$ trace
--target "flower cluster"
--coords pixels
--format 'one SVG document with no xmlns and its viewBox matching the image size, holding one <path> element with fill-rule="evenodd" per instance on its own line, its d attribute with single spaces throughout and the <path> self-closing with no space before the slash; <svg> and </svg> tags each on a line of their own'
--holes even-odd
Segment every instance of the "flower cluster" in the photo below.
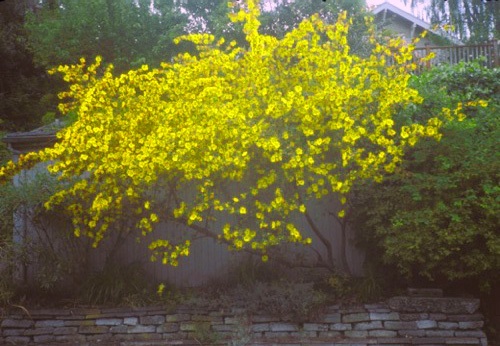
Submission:
<svg viewBox="0 0 500 346">
<path fill-rule="evenodd" d="M 88 67 L 83 59 L 76 65 L 56 68 L 71 85 L 60 97 L 68 101 L 60 106 L 61 112 L 76 111 L 79 119 L 58 134 L 60 140 L 54 147 L 28 157 L 54 161 L 49 169 L 63 179 L 80 179 L 51 197 L 46 204 L 48 209 L 65 201 L 72 214 L 76 233 L 93 237 L 96 246 L 113 222 L 132 211 L 141 218 L 136 226 L 145 234 L 151 232 L 155 223 L 169 219 L 181 220 L 190 226 L 216 220 L 235 220 L 220 227 L 220 238 L 238 249 L 248 247 L 265 255 L 266 249 L 285 241 L 309 244 L 312 240 L 304 237 L 293 220 L 307 212 L 308 201 L 336 193 L 344 204 L 352 185 L 359 179 L 380 180 L 385 172 L 392 172 L 402 159 L 403 149 L 423 137 L 440 138 L 439 129 L 443 121 L 435 117 L 426 124 L 413 124 L 399 128 L 392 119 L 397 108 L 422 101 L 416 90 L 408 86 L 412 63 L 412 48 L 395 39 L 383 46 L 372 40 L 373 50 L 368 58 L 351 54 L 347 40 L 349 21 L 343 13 L 333 25 L 323 23 L 317 15 L 307 19 L 282 39 L 260 34 L 256 0 L 247 0 L 245 7 L 231 16 L 231 20 L 244 22 L 244 30 L 249 47 L 244 49 L 231 42 L 217 41 L 210 35 L 187 35 L 177 39 L 192 41 L 198 48 L 198 55 L 181 54 L 173 62 L 154 69 L 146 66 L 115 76 L 111 65 L 102 71 L 99 57 Z M 178 257 L 189 255 L 189 241 L 176 245 L 166 240 L 156 240 L 149 246 L 165 263 L 176 264 Z M 149 192 L 160 181 L 167 182 L 165 192 L 172 194 L 171 205 L 159 209 Z M 0 178 L 7 179 L 16 168 L 24 168 L 22 161 L 2 168 Z"/>
</svg>

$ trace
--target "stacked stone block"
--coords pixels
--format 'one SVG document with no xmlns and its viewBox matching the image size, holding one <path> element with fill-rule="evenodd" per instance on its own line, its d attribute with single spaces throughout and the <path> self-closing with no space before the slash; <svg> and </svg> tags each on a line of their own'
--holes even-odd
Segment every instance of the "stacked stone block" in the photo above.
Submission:
<svg viewBox="0 0 500 346">
<path fill-rule="evenodd" d="M 243 309 L 224 310 L 192 309 L 183 306 L 171 312 L 158 307 L 142 308 L 39 310 L 27 314 L 23 311 L 4 311 L 0 316 L 0 345 L 191 345 L 209 344 L 214 345 L 235 345 L 240 344 L 259 346 L 282 345 L 286 346 L 381 345 L 488 345 L 483 330 L 483 316 L 478 313 L 479 300 L 433 297 L 395 297 L 383 303 L 352 307 L 330 306 L 315 320 L 301 324 L 285 321 L 275 316 L 259 315 L 248 316 Z"/>
</svg>

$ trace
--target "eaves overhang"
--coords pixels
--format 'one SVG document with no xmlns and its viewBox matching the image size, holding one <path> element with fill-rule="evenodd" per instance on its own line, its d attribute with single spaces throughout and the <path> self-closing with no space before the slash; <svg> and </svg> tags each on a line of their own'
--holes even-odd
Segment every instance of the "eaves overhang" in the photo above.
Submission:
<svg viewBox="0 0 500 346">
<path fill-rule="evenodd" d="M 56 133 L 63 127 L 58 122 L 50 125 L 38 128 L 28 132 L 17 132 L 9 133 L 2 138 L 2 141 L 7 144 L 10 151 L 14 154 L 22 154 L 41 150 L 54 145 L 58 140 Z"/>
</svg>

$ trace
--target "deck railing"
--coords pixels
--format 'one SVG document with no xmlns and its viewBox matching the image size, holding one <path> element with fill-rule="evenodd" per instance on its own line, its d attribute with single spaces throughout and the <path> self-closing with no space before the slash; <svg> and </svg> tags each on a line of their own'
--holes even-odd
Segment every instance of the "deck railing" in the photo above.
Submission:
<svg viewBox="0 0 500 346">
<path fill-rule="evenodd" d="M 418 62 L 422 58 L 433 52 L 435 57 L 425 62 L 422 67 L 429 68 L 443 64 L 449 64 L 453 65 L 463 61 L 464 62 L 469 62 L 475 60 L 481 59 L 484 66 L 489 68 L 500 67 L 500 42 L 496 40 L 488 43 L 471 45 L 449 46 L 431 46 L 429 45 L 423 48 L 416 48 L 413 53 L 416 61 Z"/>
</svg>

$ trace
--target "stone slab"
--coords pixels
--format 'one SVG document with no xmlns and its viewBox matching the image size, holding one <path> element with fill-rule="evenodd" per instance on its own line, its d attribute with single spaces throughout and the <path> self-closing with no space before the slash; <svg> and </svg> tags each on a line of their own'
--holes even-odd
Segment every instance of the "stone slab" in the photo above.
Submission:
<svg viewBox="0 0 500 346">
<path fill-rule="evenodd" d="M 151 333 L 155 333 L 156 331 L 156 326 L 152 325 L 138 325 L 134 326 L 128 326 L 127 329 L 127 333 L 134 334 Z"/>
<path fill-rule="evenodd" d="M 78 327 L 57 327 L 59 328 L 55 328 L 53 332 L 54 335 L 63 335 L 76 334 L 78 330 Z"/>
<path fill-rule="evenodd" d="M 123 323 L 123 321 L 122 319 L 114 318 L 104 318 L 100 319 L 96 319 L 95 324 L 98 326 L 114 326 L 119 325 Z"/>
<path fill-rule="evenodd" d="M 346 314 L 342 316 L 342 323 L 351 323 L 362 322 L 366 322 L 370 321 L 370 314 L 368 313 L 355 313 L 351 314 Z"/>
<path fill-rule="evenodd" d="M 147 325 L 159 325 L 165 322 L 165 316 L 159 315 L 154 315 L 152 316 L 144 316 L 140 317 L 140 324 Z"/>
<path fill-rule="evenodd" d="M 52 327 L 44 327 L 46 328 L 41 328 L 27 329 L 23 331 L 21 331 L 22 335 L 29 336 L 39 335 L 46 334 L 51 334 L 53 333 L 55 329 Z"/>
<path fill-rule="evenodd" d="M 352 330 L 352 324 L 346 323 L 335 323 L 330 325 L 330 330 L 335 331 L 341 331 Z"/>
<path fill-rule="evenodd" d="M 352 330 L 348 331 L 345 331 L 344 334 L 347 338 L 364 338 L 368 336 L 368 331 L 362 330 Z"/>
<path fill-rule="evenodd" d="M 483 328 L 484 324 L 484 322 L 482 321 L 461 321 L 463 322 L 458 322 L 459 329 L 479 329 Z"/>
<path fill-rule="evenodd" d="M 417 322 L 416 320 L 417 328 L 420 329 L 429 329 L 436 328 L 437 326 L 437 322 L 433 320 L 418 320 Z"/>
<path fill-rule="evenodd" d="M 408 330 L 417 329 L 417 322 L 415 321 L 402 322 L 398 321 L 385 321 L 384 323 L 384 327 L 385 329 L 394 330 Z"/>
<path fill-rule="evenodd" d="M 472 314 L 478 311 L 480 302 L 479 299 L 467 298 L 443 298 L 421 297 L 409 297 L 401 296 L 388 299 L 388 304 L 391 309 L 401 312 L 417 312 L 457 314 Z"/>
<path fill-rule="evenodd" d="M 271 332 L 295 332 L 299 330 L 298 326 L 296 324 L 288 323 L 270 323 L 270 328 Z"/>
<path fill-rule="evenodd" d="M 446 345 L 480 345 L 481 343 L 481 341 L 475 338 L 447 338 L 445 342 Z"/>
<path fill-rule="evenodd" d="M 251 317 L 251 321 L 254 323 L 258 323 L 275 322 L 279 322 L 279 318 L 278 318 L 274 316 L 259 315 L 255 315 Z"/>
<path fill-rule="evenodd" d="M 35 344 L 46 343 L 52 342 L 55 341 L 55 336 L 53 335 L 36 335 L 33 340 Z"/>
<path fill-rule="evenodd" d="M 179 324 L 177 323 L 165 323 L 157 327 L 156 332 L 159 333 L 174 333 L 179 331 L 180 329 Z"/>
<path fill-rule="evenodd" d="M 397 333 L 396 331 L 384 330 L 370 330 L 369 332 L 369 336 L 372 337 L 381 337 L 390 338 L 397 337 Z"/>
<path fill-rule="evenodd" d="M 314 323 L 304 323 L 303 328 L 303 330 L 308 331 L 325 331 L 329 330 L 329 326 L 328 324 Z"/>
<path fill-rule="evenodd" d="M 330 323 L 340 323 L 341 321 L 341 314 L 337 312 L 338 313 L 330 313 L 325 315 L 321 320 L 321 322 Z"/>
<path fill-rule="evenodd" d="M 380 321 L 374 321 L 370 322 L 366 322 L 356 323 L 355 322 L 353 330 L 365 330 L 382 329 L 383 327 L 382 322 Z"/>
<path fill-rule="evenodd" d="M 395 312 L 383 313 L 370 312 L 369 316 L 371 321 L 386 321 L 399 320 L 399 313 Z"/>
<path fill-rule="evenodd" d="M 5 319 L 1 322 L 0 327 L 3 328 L 28 328 L 34 325 L 34 323 L 32 320 L 18 319 Z"/>
<path fill-rule="evenodd" d="M 103 334 L 109 332 L 109 327 L 107 326 L 81 326 L 80 328 L 79 326 L 78 332 L 81 334 Z"/>
</svg>

